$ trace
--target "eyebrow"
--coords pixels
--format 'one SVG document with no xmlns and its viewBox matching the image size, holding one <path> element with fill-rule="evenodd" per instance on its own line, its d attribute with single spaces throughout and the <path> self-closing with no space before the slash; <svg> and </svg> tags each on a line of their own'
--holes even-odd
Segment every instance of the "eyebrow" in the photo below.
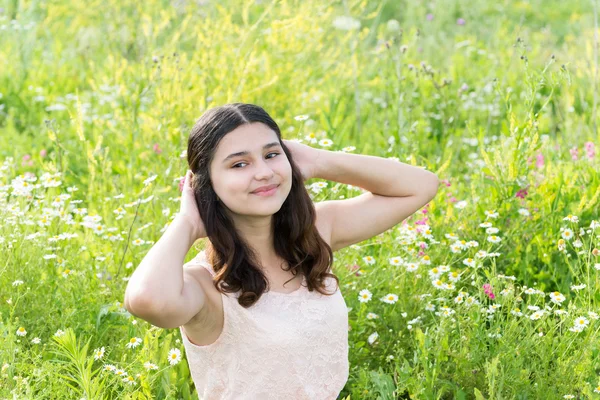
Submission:
<svg viewBox="0 0 600 400">
<path fill-rule="evenodd" d="M 247 155 L 251 153 L 248 151 L 242 151 L 240 152 L 233 153 L 227 156 L 223 161 L 223 163 L 224 163 L 233 158 L 239 156 Z M 262 149 L 263 151 L 269 148 L 280 146 L 280 142 L 270 142 L 272 143 L 265 144 Z"/>
</svg>

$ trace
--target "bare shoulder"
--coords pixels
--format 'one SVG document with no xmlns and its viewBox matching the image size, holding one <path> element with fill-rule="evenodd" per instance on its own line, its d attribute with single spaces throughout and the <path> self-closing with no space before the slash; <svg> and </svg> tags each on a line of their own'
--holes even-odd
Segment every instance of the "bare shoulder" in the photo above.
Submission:
<svg viewBox="0 0 600 400">
<path fill-rule="evenodd" d="M 212 275 L 205 267 L 199 264 L 187 264 L 184 269 L 184 272 L 194 279 L 200 284 L 206 295 L 206 301 L 202 309 L 189 321 L 183 325 L 183 329 L 189 340 L 193 344 L 202 346 L 213 343 L 218 337 L 222 331 L 224 320 L 222 298 L 220 292 L 214 287 Z"/>
</svg>

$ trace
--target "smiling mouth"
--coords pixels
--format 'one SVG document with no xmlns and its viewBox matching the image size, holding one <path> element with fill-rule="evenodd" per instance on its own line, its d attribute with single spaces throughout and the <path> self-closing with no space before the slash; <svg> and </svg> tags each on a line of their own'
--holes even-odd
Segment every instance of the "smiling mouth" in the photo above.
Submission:
<svg viewBox="0 0 600 400">
<path fill-rule="evenodd" d="M 280 185 L 277 185 L 277 186 L 271 189 L 263 191 L 255 192 L 250 192 L 253 194 L 261 196 L 266 196 L 274 194 L 278 189 Z"/>
</svg>

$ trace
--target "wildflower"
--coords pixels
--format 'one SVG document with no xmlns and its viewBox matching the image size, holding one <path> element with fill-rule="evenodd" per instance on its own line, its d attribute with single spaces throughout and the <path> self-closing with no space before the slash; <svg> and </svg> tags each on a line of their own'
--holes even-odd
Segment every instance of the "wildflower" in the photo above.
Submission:
<svg viewBox="0 0 600 400">
<path fill-rule="evenodd" d="M 563 302 L 566 298 L 566 297 L 559 292 L 551 292 L 550 295 L 551 301 L 556 304 L 559 304 Z"/>
<path fill-rule="evenodd" d="M 59 337 L 63 336 L 65 332 L 60 329 L 58 329 L 54 335 L 55 337 Z"/>
<path fill-rule="evenodd" d="M 344 30 L 352 30 L 359 29 L 361 25 L 360 21 L 357 20 L 351 17 L 345 16 L 339 16 L 335 18 L 333 22 L 333 26 L 337 29 Z M 297 116 L 296 119 L 298 118 Z"/>
<path fill-rule="evenodd" d="M 157 370 L 158 368 L 158 366 L 150 362 L 146 362 L 145 364 L 144 362 L 144 367 L 148 370 Z"/>
<path fill-rule="evenodd" d="M 486 284 L 483 285 L 483 288 L 485 293 L 490 299 L 494 299 L 495 297 L 495 296 L 492 291 L 491 285 L 486 283 Z"/>
<path fill-rule="evenodd" d="M 537 154 L 536 161 L 536 167 L 538 168 L 542 168 L 544 165 L 544 157 L 542 153 L 541 152 Z"/>
<path fill-rule="evenodd" d="M 595 150 L 594 143 L 592 142 L 586 142 L 584 145 L 584 146 L 586 150 L 588 159 L 592 160 L 595 156 Z"/>
<path fill-rule="evenodd" d="M 24 336 L 28 333 L 27 332 L 24 327 L 19 327 L 16 333 L 19 336 Z"/>
<path fill-rule="evenodd" d="M 459 25 L 463 25 L 465 24 L 465 20 L 462 18 L 458 18 L 457 20 L 457 24 Z"/>
<path fill-rule="evenodd" d="M 110 364 L 106 364 L 105 366 L 104 364 L 104 370 L 107 371 L 111 371 L 111 372 L 116 370 L 116 367 L 114 365 Z"/>
<path fill-rule="evenodd" d="M 409 272 L 413 272 L 417 270 L 419 265 L 417 263 L 413 263 L 411 262 L 406 264 L 406 270 Z"/>
<path fill-rule="evenodd" d="M 137 337 L 132 337 L 129 342 L 126 346 L 128 348 L 134 348 L 138 346 L 142 341 L 141 339 Z"/>
<path fill-rule="evenodd" d="M 436 267 L 435 267 L 429 271 L 428 272 L 429 275 L 431 279 L 437 279 L 441 276 L 442 272 Z"/>
<path fill-rule="evenodd" d="M 511 310 L 511 314 L 517 316 L 523 316 L 523 314 L 520 310 L 519 308 L 514 308 L 516 309 Z"/>
<path fill-rule="evenodd" d="M 147 186 L 159 176 L 155 174 L 154 174 L 143 181 L 144 186 Z"/>
<path fill-rule="evenodd" d="M 95 349 L 94 352 L 94 359 L 96 360 L 101 359 L 104 355 L 105 349 L 106 348 L 102 347 L 98 349 Z"/>
<path fill-rule="evenodd" d="M 375 259 L 374 258 L 370 256 L 365 256 L 367 257 L 363 257 L 363 260 L 369 265 L 371 265 L 375 263 Z"/>
<path fill-rule="evenodd" d="M 169 362 L 171 365 L 175 365 L 179 363 L 181 359 L 181 353 L 179 349 L 174 348 L 169 351 L 168 356 Z"/>
<path fill-rule="evenodd" d="M 376 314 L 371 312 L 369 312 L 366 317 L 369 320 L 376 319 L 380 317 Z"/>
<path fill-rule="evenodd" d="M 382 301 L 389 304 L 393 304 L 397 302 L 398 298 L 398 296 L 390 293 L 391 294 L 387 294 L 383 299 L 382 297 Z"/>
<path fill-rule="evenodd" d="M 397 256 L 389 259 L 389 263 L 393 265 L 399 265 L 403 263 L 403 259 L 401 257 Z"/>
<path fill-rule="evenodd" d="M 561 234 L 562 238 L 567 239 L 565 240 L 570 240 L 573 236 L 574 235 L 572 230 L 568 228 L 565 228 Z"/>
<path fill-rule="evenodd" d="M 586 284 L 582 284 L 580 285 L 573 285 L 569 288 L 571 288 L 571 290 L 576 291 L 584 289 L 586 286 Z"/>
<path fill-rule="evenodd" d="M 128 375 L 127 372 L 122 369 L 115 369 L 114 371 L 116 375 L 125 377 L 126 376 Z"/>
<path fill-rule="evenodd" d="M 572 222 L 576 223 L 579 222 L 579 218 L 576 216 L 570 215 L 570 213 L 567 217 L 563 218 L 563 220 Z"/>
<path fill-rule="evenodd" d="M 530 319 L 533 320 L 538 320 L 544 315 L 544 311 L 542 310 L 534 312 L 531 316 L 530 314 Z"/>
<path fill-rule="evenodd" d="M 569 150 L 569 151 L 573 161 L 576 161 L 578 158 L 578 148 L 575 146 Z"/>
<path fill-rule="evenodd" d="M 370 301 L 372 297 L 372 293 L 367 289 L 364 289 L 359 292 L 359 301 L 364 303 Z"/>
<path fill-rule="evenodd" d="M 379 336 L 377 332 L 373 332 L 368 338 L 368 343 L 372 345 L 378 338 Z"/>
<path fill-rule="evenodd" d="M 455 311 L 449 307 L 444 305 L 440 307 L 440 311 L 435 313 L 438 316 L 448 317 L 456 313 L 455 312 Z"/>
<path fill-rule="evenodd" d="M 523 199 L 527 196 L 528 192 L 527 189 L 521 189 L 516 193 L 515 197 L 517 197 Z"/>
<path fill-rule="evenodd" d="M 501 238 L 495 235 L 492 235 L 487 238 L 488 241 L 493 243 L 497 243 L 501 241 Z"/>
<path fill-rule="evenodd" d="M 588 326 L 589 324 L 589 322 L 585 317 L 581 316 L 574 321 L 575 326 L 584 328 Z"/>
<path fill-rule="evenodd" d="M 136 383 L 134 378 L 130 376 L 128 376 L 121 380 L 124 382 L 129 384 L 130 385 L 135 385 Z"/>
<path fill-rule="evenodd" d="M 449 280 L 452 282 L 458 282 L 460 279 L 461 274 L 457 273 L 459 272 L 453 271 L 455 272 L 450 272 L 448 275 Z"/>
<path fill-rule="evenodd" d="M 432 281 L 432 283 L 435 287 L 439 289 L 443 289 L 444 288 L 444 284 L 441 280 L 437 279 L 437 280 Z"/>
<path fill-rule="evenodd" d="M 473 267 L 475 264 L 475 260 L 472 258 L 468 258 L 464 260 L 463 259 L 463 264 L 467 265 L 468 266 Z"/>
<path fill-rule="evenodd" d="M 38 337 L 34 337 L 36 338 L 33 338 L 31 342 L 34 344 L 39 344 L 41 343 L 41 339 Z"/>
</svg>

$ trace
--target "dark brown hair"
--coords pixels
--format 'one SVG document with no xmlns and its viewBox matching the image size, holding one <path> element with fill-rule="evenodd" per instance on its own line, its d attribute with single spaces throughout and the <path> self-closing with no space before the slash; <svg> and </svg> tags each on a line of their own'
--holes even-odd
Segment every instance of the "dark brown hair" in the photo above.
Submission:
<svg viewBox="0 0 600 400">
<path fill-rule="evenodd" d="M 207 110 L 196 122 L 189 136 L 187 154 L 188 165 L 193 174 L 191 182 L 199 212 L 206 229 L 208 241 L 205 250 L 207 261 L 212 265 L 215 272 L 214 285 L 221 293 L 242 291 L 237 302 L 247 308 L 251 306 L 263 295 L 269 283 L 259 267 L 258 257 L 248 244 L 238 233 L 231 218 L 227 215 L 212 186 L 209 167 L 219 143 L 223 137 L 241 125 L 259 122 L 264 124 L 276 133 L 279 141 L 291 165 L 292 175 L 292 183 L 290 193 L 281 207 L 273 216 L 273 225 L 274 249 L 277 255 L 287 262 L 295 277 L 300 270 L 306 278 L 308 291 L 316 290 L 323 295 L 334 294 L 325 292 L 325 278 L 332 277 L 339 286 L 339 280 L 334 274 L 330 273 L 333 257 L 332 249 L 320 235 L 316 227 L 316 209 L 304 185 L 304 181 L 300 170 L 293 160 L 290 152 L 282 141 L 279 127 L 264 109 L 257 105 L 241 103 L 232 103 Z"/>
</svg>

